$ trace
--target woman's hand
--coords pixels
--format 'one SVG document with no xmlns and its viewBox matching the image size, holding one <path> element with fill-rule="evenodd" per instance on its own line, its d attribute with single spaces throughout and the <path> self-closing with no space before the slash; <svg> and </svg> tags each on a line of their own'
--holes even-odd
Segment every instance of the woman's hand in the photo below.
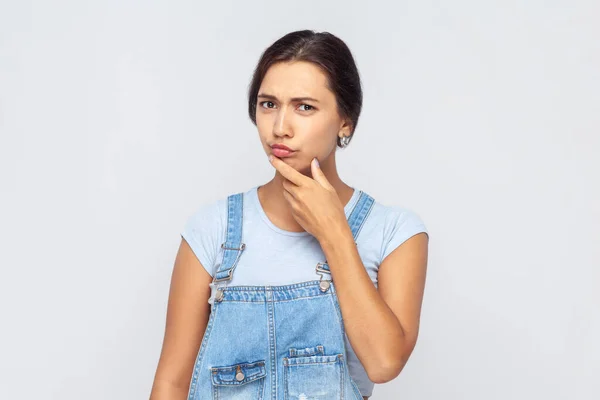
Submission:
<svg viewBox="0 0 600 400">
<path fill-rule="evenodd" d="M 328 232 L 337 232 L 330 228 L 347 227 L 347 222 L 343 205 L 333 187 L 326 178 L 319 166 L 316 157 L 311 163 L 312 179 L 302 174 L 278 158 L 271 155 L 269 158 L 272 164 L 283 177 L 284 196 L 290 205 L 295 220 L 308 232 L 320 241 L 324 239 Z"/>
</svg>

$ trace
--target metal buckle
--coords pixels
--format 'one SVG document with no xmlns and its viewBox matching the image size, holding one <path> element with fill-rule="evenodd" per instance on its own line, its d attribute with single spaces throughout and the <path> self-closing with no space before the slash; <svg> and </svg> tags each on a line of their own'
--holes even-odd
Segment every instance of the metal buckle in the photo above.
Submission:
<svg viewBox="0 0 600 400">
<path fill-rule="evenodd" d="M 219 282 L 229 280 L 233 279 L 232 278 L 232 273 L 233 269 L 229 269 L 226 277 L 222 278 L 216 278 L 216 275 L 213 281 L 215 282 Z"/>
<path fill-rule="evenodd" d="M 245 243 L 241 243 L 241 247 L 239 248 L 225 247 L 225 243 L 222 243 L 221 246 L 222 249 L 232 250 L 236 250 L 240 251 L 244 250 L 246 246 Z"/>
<path fill-rule="evenodd" d="M 223 299 L 224 295 L 223 290 L 222 288 L 217 288 L 215 294 L 215 301 L 219 302 Z"/>
<path fill-rule="evenodd" d="M 325 274 L 326 274 L 331 277 L 331 272 L 321 267 L 321 266 L 326 264 L 326 262 L 324 263 L 322 262 L 318 262 L 316 268 L 317 273 L 321 276 L 321 278 L 319 284 L 320 289 L 322 292 L 326 292 L 329 288 L 331 284 L 332 280 L 330 279 L 325 279 Z"/>
<path fill-rule="evenodd" d="M 228 270 L 227 276 L 222 278 L 214 278 L 213 282 L 220 282 L 229 280 L 233 279 L 232 278 L 233 267 Z M 220 248 L 227 250 L 232 250 L 243 251 L 246 247 L 245 243 L 241 243 L 240 247 L 238 248 L 226 247 L 225 244 L 227 243 L 222 243 Z M 238 256 L 239 258 L 239 253 Z"/>
<path fill-rule="evenodd" d="M 331 273 L 330 271 L 320 267 L 323 265 L 325 265 L 328 263 L 318 262 L 316 267 L 316 271 L 318 272 L 322 272 L 330 274 Z"/>
</svg>

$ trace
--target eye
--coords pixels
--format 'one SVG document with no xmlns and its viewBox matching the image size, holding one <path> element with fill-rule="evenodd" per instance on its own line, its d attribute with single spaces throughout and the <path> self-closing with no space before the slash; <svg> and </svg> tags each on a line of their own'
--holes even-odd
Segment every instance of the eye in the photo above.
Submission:
<svg viewBox="0 0 600 400">
<path fill-rule="evenodd" d="M 303 107 L 307 107 L 310 109 L 301 110 L 304 111 L 312 111 L 310 110 L 314 109 L 314 107 L 310 105 L 306 104 L 301 104 L 300 107 L 305 106 Z"/>
<path fill-rule="evenodd" d="M 274 103 L 270 101 L 264 101 L 260 103 L 258 103 L 262 106 L 260 107 L 264 107 L 263 104 L 268 103 L 272 105 L 274 105 Z M 268 108 L 272 108 L 270 107 L 265 107 Z"/>
</svg>

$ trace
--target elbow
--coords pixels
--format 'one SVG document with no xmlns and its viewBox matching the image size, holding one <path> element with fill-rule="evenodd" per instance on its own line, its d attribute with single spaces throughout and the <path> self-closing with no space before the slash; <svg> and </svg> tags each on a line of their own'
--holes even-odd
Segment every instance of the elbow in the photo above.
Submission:
<svg viewBox="0 0 600 400">
<path fill-rule="evenodd" d="M 369 378 L 373 383 L 380 384 L 386 383 L 396 378 L 400 373 L 403 368 L 403 364 L 396 362 L 392 362 L 388 364 L 381 364 L 376 368 L 372 368 L 366 371 Z"/>
<path fill-rule="evenodd" d="M 387 383 L 394 379 L 400 374 L 407 362 L 414 348 L 414 345 L 410 345 L 399 354 L 394 356 L 387 355 L 386 357 L 380 359 L 375 366 L 366 370 L 368 377 L 373 383 L 380 384 Z"/>
</svg>

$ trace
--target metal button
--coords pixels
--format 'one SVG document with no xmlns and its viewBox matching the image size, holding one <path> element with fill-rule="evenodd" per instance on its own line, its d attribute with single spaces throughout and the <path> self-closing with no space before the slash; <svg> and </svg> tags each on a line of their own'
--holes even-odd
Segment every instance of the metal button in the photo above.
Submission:
<svg viewBox="0 0 600 400">
<path fill-rule="evenodd" d="M 324 292 L 328 290 L 330 286 L 330 282 L 328 281 L 322 280 L 324 281 L 320 281 L 320 289 L 323 293 Z"/>
<path fill-rule="evenodd" d="M 242 372 L 240 367 L 238 366 L 236 375 L 235 376 L 235 377 L 237 381 L 241 381 L 243 380 L 245 376 L 243 372 Z"/>
<path fill-rule="evenodd" d="M 220 302 L 223 298 L 224 294 L 222 289 L 218 289 L 215 296 L 216 301 Z"/>
</svg>

